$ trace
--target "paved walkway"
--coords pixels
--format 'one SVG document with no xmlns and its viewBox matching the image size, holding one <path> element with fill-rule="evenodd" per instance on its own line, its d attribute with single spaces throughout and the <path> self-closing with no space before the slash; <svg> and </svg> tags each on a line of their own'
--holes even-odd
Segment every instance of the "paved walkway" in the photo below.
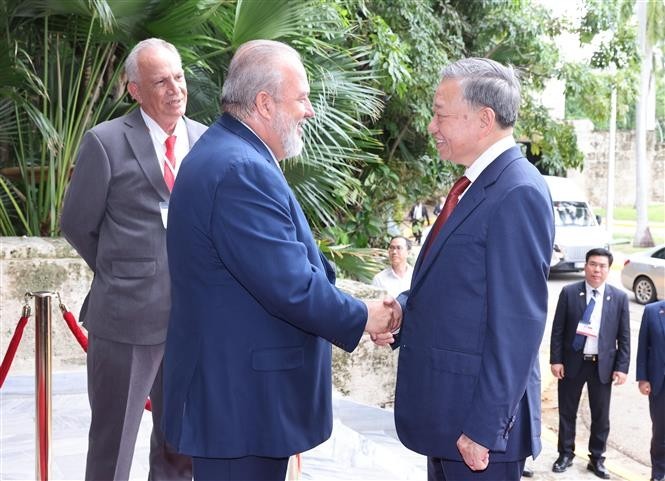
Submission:
<svg viewBox="0 0 665 481">
<path fill-rule="evenodd" d="M 398 442 L 391 411 L 360 404 L 348 398 L 334 396 L 335 419 L 332 439 L 303 455 L 302 480 L 385 480 L 426 480 L 425 458 L 408 450 Z M 80 370 L 55 373 L 52 380 L 53 408 L 51 480 L 81 480 L 84 472 L 89 412 L 87 401 L 85 371 Z M 0 393 L 0 480 L 24 480 L 35 479 L 34 430 L 34 376 L 27 375 L 9 375 Z M 551 472 L 551 466 L 556 456 L 556 434 L 549 428 L 543 425 L 543 451 L 538 459 L 526 461 L 535 472 L 535 480 L 567 481 L 599 479 L 586 469 L 585 453 L 579 453 L 573 465 L 566 473 L 556 474 Z M 648 468 L 611 449 L 607 453 L 607 466 L 611 471 L 615 480 L 647 480 L 649 476 Z M 134 481 L 147 479 L 149 435 L 151 426 L 150 416 L 145 414 L 140 431 L 131 476 Z M 580 429 L 578 446 L 585 447 L 587 438 L 583 423 L 578 423 Z"/>
</svg>

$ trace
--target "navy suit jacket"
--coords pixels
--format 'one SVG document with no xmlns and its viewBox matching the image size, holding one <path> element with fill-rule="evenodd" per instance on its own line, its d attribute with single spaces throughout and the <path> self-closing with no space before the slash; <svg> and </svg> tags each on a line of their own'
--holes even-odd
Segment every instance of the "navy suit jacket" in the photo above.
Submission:
<svg viewBox="0 0 665 481">
<path fill-rule="evenodd" d="M 169 442 L 181 453 L 203 457 L 234 458 L 248 455 L 282 457 L 308 450 L 329 438 L 332 427 L 331 342 L 348 351 L 354 350 L 362 335 L 368 315 L 364 304 L 334 287 L 334 272 L 319 251 L 303 213 L 278 166 L 261 140 L 241 123 L 226 113 L 209 128 L 190 152 L 177 177 L 170 203 L 167 236 L 172 295 L 172 306 L 164 359 L 164 432 Z"/>
<path fill-rule="evenodd" d="M 636 358 L 636 379 L 649 381 L 651 385 L 651 395 L 656 396 L 663 388 L 665 376 L 665 300 L 647 305 L 644 310 L 639 333 L 637 357 Z"/>
<path fill-rule="evenodd" d="M 493 451 L 489 461 L 514 461 L 540 452 L 540 380 L 538 353 L 546 322 L 547 304 L 547 279 L 552 251 L 554 228 L 550 195 L 542 176 L 522 155 L 519 147 L 512 147 L 494 160 L 470 186 L 432 244 L 425 258 L 420 252 L 410 290 L 397 297 L 403 309 L 396 393 L 395 419 L 400 440 L 410 449 L 426 455 L 461 461 L 455 442 L 462 433 Z M 526 436 L 510 436 L 521 407 L 521 418 Z"/>
<path fill-rule="evenodd" d="M 625 292 L 606 283 L 605 288 L 600 328 L 598 335 L 598 370 L 599 378 L 602 383 L 611 383 L 613 371 L 628 372 L 630 359 L 630 326 L 628 297 Z M 550 364 L 564 364 L 564 376 L 573 378 L 578 374 L 583 362 L 583 358 L 580 352 L 573 350 L 573 344 L 579 322 L 587 305 L 585 281 L 581 281 L 566 286 L 562 289 L 554 316 L 550 344 Z"/>
</svg>

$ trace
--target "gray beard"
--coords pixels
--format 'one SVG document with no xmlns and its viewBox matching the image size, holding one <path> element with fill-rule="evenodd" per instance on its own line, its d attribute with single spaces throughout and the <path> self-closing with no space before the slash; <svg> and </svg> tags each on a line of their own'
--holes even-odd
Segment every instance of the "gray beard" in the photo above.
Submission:
<svg viewBox="0 0 665 481">
<path fill-rule="evenodd" d="M 282 149 L 284 150 L 285 159 L 297 156 L 301 154 L 304 144 L 297 131 L 297 122 L 291 122 L 285 119 L 283 115 L 280 112 L 275 119 L 275 128 L 281 140 Z"/>
</svg>

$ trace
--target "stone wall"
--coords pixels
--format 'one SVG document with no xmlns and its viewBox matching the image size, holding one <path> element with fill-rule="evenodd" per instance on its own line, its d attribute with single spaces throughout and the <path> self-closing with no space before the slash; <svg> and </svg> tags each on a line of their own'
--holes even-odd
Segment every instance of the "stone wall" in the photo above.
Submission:
<svg viewBox="0 0 665 481">
<path fill-rule="evenodd" d="M 593 207 L 599 207 L 606 208 L 607 196 L 607 180 L 609 149 L 609 133 L 605 131 L 594 131 L 590 121 L 575 121 L 575 128 L 578 140 L 578 146 L 584 154 L 584 165 L 582 171 L 568 171 L 567 176 L 575 180 L 585 190 Z M 634 131 L 618 131 L 616 137 L 615 164 L 615 206 L 633 206 L 635 202 L 636 183 L 635 178 L 635 163 L 636 151 Z M 650 203 L 665 203 L 665 143 L 655 143 L 654 131 L 648 133 L 647 144 L 647 154 L 649 178 L 648 182 L 649 190 L 647 198 Z"/>
<path fill-rule="evenodd" d="M 25 292 L 48 291 L 59 292 L 62 300 L 78 320 L 79 310 L 92 279 L 92 272 L 64 239 L 0 237 L 0 356 L 4 356 L 21 314 Z M 335 388 L 343 394 L 351 396 L 357 401 L 380 406 L 392 405 L 396 370 L 396 354 L 389 348 L 377 348 L 366 335 L 356 350 L 350 354 L 333 347 L 333 381 Z M 54 297 L 52 315 L 52 355 L 54 371 L 84 367 L 85 355 L 66 325 L 58 308 L 58 301 Z M 29 304 L 33 311 L 9 374 L 34 371 L 35 329 L 34 302 L 31 298 Z M 353 281 L 341 279 L 338 284 L 341 289 L 363 299 L 382 298 L 383 292 L 371 286 Z"/>
<path fill-rule="evenodd" d="M 92 274 L 86 265 L 64 239 L 0 237 L 0 355 L 4 355 L 21 313 L 25 292 L 48 291 L 59 292 L 64 303 L 77 317 L 83 300 L 92 279 Z M 52 348 L 54 369 L 65 369 L 85 365 L 85 355 L 66 325 L 58 308 L 58 299 L 52 299 Z M 34 368 L 35 333 L 34 300 L 28 302 L 34 314 L 29 320 L 10 372 L 26 371 Z"/>
</svg>

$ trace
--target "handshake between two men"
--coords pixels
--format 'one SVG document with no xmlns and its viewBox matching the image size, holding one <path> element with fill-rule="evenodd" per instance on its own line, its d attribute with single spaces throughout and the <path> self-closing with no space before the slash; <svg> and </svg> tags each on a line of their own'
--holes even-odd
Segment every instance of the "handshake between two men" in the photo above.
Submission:
<svg viewBox="0 0 665 481">
<path fill-rule="evenodd" d="M 379 346 L 385 346 L 394 343 L 394 335 L 401 326 L 402 316 L 402 310 L 400 305 L 397 300 L 390 296 L 386 296 L 383 300 L 378 300 L 364 301 L 368 311 L 368 318 L 365 330 L 370 336 L 373 342 Z"/>
</svg>

